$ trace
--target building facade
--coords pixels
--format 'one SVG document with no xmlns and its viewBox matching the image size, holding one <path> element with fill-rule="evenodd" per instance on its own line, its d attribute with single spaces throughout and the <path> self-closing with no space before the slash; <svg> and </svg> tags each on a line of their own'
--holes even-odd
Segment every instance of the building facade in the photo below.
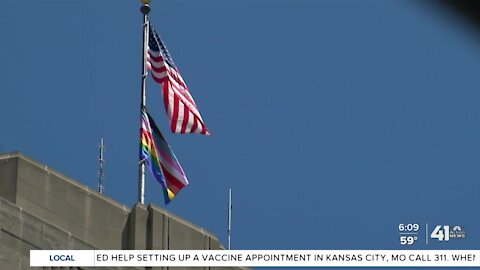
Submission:
<svg viewBox="0 0 480 270">
<path fill-rule="evenodd" d="M 180 250 L 191 249 L 207 250 L 224 249 L 216 237 L 200 228 L 154 205 L 146 206 L 139 204 L 129 208 L 49 168 L 18 153 L 0 154 L 0 269 L 29 269 L 29 251 L 33 249 L 101 249 Z M 69 269 L 88 269 L 88 268 L 73 268 Z"/>
</svg>

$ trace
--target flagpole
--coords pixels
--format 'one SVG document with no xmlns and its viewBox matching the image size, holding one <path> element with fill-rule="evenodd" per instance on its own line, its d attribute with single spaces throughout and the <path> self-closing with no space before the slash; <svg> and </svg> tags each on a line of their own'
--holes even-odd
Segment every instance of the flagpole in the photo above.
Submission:
<svg viewBox="0 0 480 270">
<path fill-rule="evenodd" d="M 140 10 L 143 15 L 143 31 L 142 54 L 142 62 L 141 85 L 141 95 L 140 114 L 141 114 L 146 105 L 146 81 L 147 75 L 146 56 L 148 48 L 148 14 L 150 10 L 149 4 L 150 0 L 141 0 L 142 4 L 143 4 Z M 138 194 L 138 202 L 144 205 L 145 189 L 145 163 L 142 159 L 139 163 L 139 171 Z M 141 146 L 141 140 L 139 144 Z"/>
</svg>

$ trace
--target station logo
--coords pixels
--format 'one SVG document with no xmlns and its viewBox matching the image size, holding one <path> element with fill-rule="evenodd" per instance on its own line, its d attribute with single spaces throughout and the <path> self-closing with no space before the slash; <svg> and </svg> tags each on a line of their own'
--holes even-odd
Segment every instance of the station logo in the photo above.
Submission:
<svg viewBox="0 0 480 270">
<path fill-rule="evenodd" d="M 466 237 L 466 230 L 460 226 L 457 225 L 456 227 L 455 225 L 450 233 L 450 239 L 465 239 Z"/>
<path fill-rule="evenodd" d="M 436 239 L 439 241 L 449 241 L 453 239 L 466 239 L 466 231 L 464 227 L 457 225 L 452 226 L 448 225 L 436 225 L 430 236 L 432 239 Z"/>
</svg>

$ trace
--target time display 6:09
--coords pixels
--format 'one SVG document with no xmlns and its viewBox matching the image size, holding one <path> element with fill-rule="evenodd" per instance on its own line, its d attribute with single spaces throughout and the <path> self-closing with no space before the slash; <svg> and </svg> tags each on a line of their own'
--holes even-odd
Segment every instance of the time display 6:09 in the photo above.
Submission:
<svg viewBox="0 0 480 270">
<path fill-rule="evenodd" d="M 405 224 L 401 223 L 403 224 L 399 224 L 398 228 L 400 232 L 417 232 L 419 230 L 420 226 L 419 224 L 415 223 L 409 223 Z"/>
</svg>

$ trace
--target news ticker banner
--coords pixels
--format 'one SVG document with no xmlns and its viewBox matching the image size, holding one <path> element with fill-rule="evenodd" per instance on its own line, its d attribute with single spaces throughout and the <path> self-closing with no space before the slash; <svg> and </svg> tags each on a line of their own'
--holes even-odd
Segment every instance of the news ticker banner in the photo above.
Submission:
<svg viewBox="0 0 480 270">
<path fill-rule="evenodd" d="M 480 250 L 30 250 L 30 267 L 66 267 L 70 266 L 85 267 L 225 267 L 480 267 Z"/>
</svg>

